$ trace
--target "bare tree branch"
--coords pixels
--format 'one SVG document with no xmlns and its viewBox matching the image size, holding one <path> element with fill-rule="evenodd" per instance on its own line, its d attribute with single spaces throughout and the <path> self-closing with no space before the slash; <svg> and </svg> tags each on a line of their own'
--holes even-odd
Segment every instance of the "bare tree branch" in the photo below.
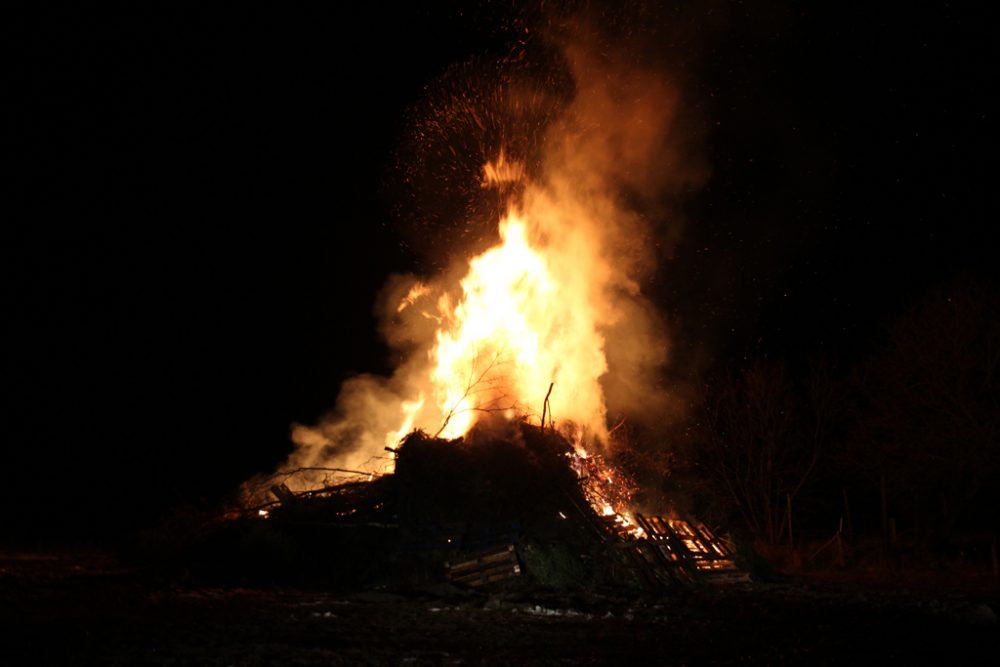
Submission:
<svg viewBox="0 0 1000 667">
<path fill-rule="evenodd" d="M 483 371 L 475 378 L 475 372 L 480 356 L 477 352 L 469 371 L 469 379 L 461 397 L 457 399 L 449 409 L 441 426 L 433 437 L 437 438 L 447 427 L 453 417 L 462 412 L 470 411 L 490 413 L 501 412 L 516 406 L 516 402 L 507 407 L 496 407 L 496 403 L 506 398 L 506 393 L 492 399 L 485 404 L 461 409 L 462 404 L 470 397 L 493 390 L 502 383 L 500 378 L 490 378 L 489 375 L 491 371 L 502 363 L 501 358 L 503 349 L 496 351 Z"/>
</svg>

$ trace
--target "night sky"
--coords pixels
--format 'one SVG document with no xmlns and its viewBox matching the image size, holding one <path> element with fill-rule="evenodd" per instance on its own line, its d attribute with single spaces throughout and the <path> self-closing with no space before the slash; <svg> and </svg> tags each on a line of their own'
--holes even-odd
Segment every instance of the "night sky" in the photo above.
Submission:
<svg viewBox="0 0 1000 667">
<path fill-rule="evenodd" d="M 6 535 L 30 540 L 103 536 L 141 525 L 173 505 L 212 501 L 250 475 L 273 468 L 287 453 L 290 422 L 312 422 L 334 402 L 341 379 L 357 371 L 387 372 L 391 361 L 377 336 L 372 304 L 390 272 L 425 270 L 429 262 L 399 228 L 395 192 L 396 150 L 408 131 L 408 113 L 449 64 L 506 56 L 526 14 L 503 3 L 428 8 L 294 9 L 136 7 L 124 2 L 118 9 L 10 13 L 0 22 L 8 52 L 3 137 L 6 164 L 0 241 L 3 337 L 3 478 L 0 489 Z M 663 21 L 681 21 L 698 53 L 682 61 L 693 84 L 688 97 L 704 115 L 712 177 L 687 203 L 685 235 L 649 290 L 674 325 L 679 353 L 699 354 L 699 368 L 736 364 L 757 353 L 804 359 L 820 352 L 848 365 L 870 351 L 892 317 L 908 308 L 925 289 L 964 271 L 997 285 L 992 183 L 988 181 L 989 92 L 996 92 L 985 18 L 954 7 L 850 10 L 846 5 L 724 3 L 693 10 L 662 9 Z"/>
</svg>

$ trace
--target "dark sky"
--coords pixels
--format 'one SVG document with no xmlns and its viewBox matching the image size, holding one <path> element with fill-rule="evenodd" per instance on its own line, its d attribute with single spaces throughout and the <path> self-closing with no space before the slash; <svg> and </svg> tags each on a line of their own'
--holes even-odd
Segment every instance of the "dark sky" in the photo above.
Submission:
<svg viewBox="0 0 1000 667">
<path fill-rule="evenodd" d="M 13 175 L 4 177 L 4 224 L 0 225 L 3 280 L 3 519 L 16 535 L 81 537 L 140 524 L 172 504 L 216 497 L 252 473 L 271 468 L 286 453 L 289 422 L 314 419 L 333 402 L 340 380 L 350 372 L 387 370 L 371 312 L 376 292 L 390 272 L 422 268 L 393 219 L 392 156 L 407 129 L 406 112 L 449 64 L 506 54 L 518 24 L 506 2 L 470 7 L 337 9 L 329 3 L 314 9 L 138 8 L 126 3 L 96 14 L 77 9 L 14 13 L 2 21 L 9 62 L 3 144 Z M 992 191 L 987 174 L 988 92 L 996 92 L 985 18 L 951 8 L 849 11 L 842 3 L 760 6 L 734 3 L 684 15 L 700 49 L 691 95 L 706 115 L 712 178 L 688 204 L 688 230 L 652 290 L 681 336 L 680 347 L 723 365 L 761 351 L 805 358 L 821 350 L 848 363 L 875 341 L 882 326 L 930 285 L 964 269 L 995 281 Z"/>
</svg>

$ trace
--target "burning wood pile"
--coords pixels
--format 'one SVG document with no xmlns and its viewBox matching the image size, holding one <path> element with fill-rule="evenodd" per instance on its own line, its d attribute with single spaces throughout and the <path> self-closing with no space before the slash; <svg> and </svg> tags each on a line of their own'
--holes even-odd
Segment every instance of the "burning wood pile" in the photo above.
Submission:
<svg viewBox="0 0 1000 667">
<path fill-rule="evenodd" d="M 652 344 L 652 338 L 637 336 L 642 309 L 622 305 L 638 298 L 630 283 L 616 284 L 618 269 L 607 254 L 599 226 L 590 229 L 538 191 L 522 211 L 512 203 L 499 225 L 499 243 L 470 260 L 463 279 L 432 282 L 405 279 L 390 298 L 390 327 L 411 356 L 389 380 L 362 377 L 344 384 L 336 411 L 315 427 L 298 426 L 292 433 L 297 449 L 278 473 L 249 485 L 244 520 L 268 525 L 281 543 L 320 543 L 345 582 L 448 580 L 471 586 L 518 580 L 558 587 L 616 584 L 652 589 L 714 581 L 744 580 L 729 545 L 702 524 L 679 517 L 644 516 L 633 508 L 634 482 L 600 455 L 613 439 L 607 425 L 606 382 L 635 395 L 636 362 L 616 375 L 605 355 L 613 323 L 629 315 L 627 336 L 621 327 L 615 340 L 620 348 Z M 484 178 L 509 171 L 503 154 L 487 166 Z M 558 380 L 570 390 L 552 392 Z"/>
<path fill-rule="evenodd" d="M 540 585 L 558 588 L 612 585 L 659 591 L 681 585 L 747 581 L 729 545 L 705 526 L 690 520 L 616 512 L 631 495 L 626 476 L 595 457 L 582 457 L 560 433 L 521 422 L 498 421 L 475 428 L 465 437 L 447 441 L 414 431 L 397 447 L 394 472 L 365 479 L 346 479 L 311 491 L 293 492 L 282 479 L 294 478 L 294 471 L 257 482 L 258 491 L 268 490 L 273 499 L 247 507 L 240 519 L 245 525 L 255 523 L 296 540 L 322 542 L 331 566 L 355 572 L 359 581 L 416 584 L 443 580 L 473 588 L 502 582 L 506 585 Z"/>
<path fill-rule="evenodd" d="M 448 580 L 472 586 L 523 579 L 557 587 L 606 583 L 656 589 L 684 583 L 740 579 L 731 548 L 703 525 L 677 516 L 640 515 L 631 504 L 635 489 L 628 476 L 598 455 L 613 446 L 608 415 L 657 423 L 684 409 L 661 375 L 671 346 L 656 305 L 643 294 L 661 251 L 650 213 L 665 211 L 663 193 L 684 191 L 701 176 L 679 167 L 689 139 L 676 132 L 677 93 L 668 78 L 616 67 L 586 50 L 572 49 L 559 64 L 543 59 L 560 76 L 537 81 L 518 65 L 485 97 L 459 95 L 436 109 L 419 130 L 419 157 L 411 182 L 449 196 L 462 191 L 470 203 L 453 242 L 435 237 L 435 246 L 469 256 L 435 257 L 436 274 L 391 276 L 379 300 L 380 330 L 391 350 L 395 368 L 386 378 L 364 374 L 344 381 L 335 407 L 314 426 L 294 425 L 291 436 L 296 448 L 274 476 L 250 486 L 246 531 L 266 534 L 279 562 L 294 545 L 314 544 L 293 567 L 337 572 L 342 582 L 383 581 L 388 574 L 402 581 Z M 467 131 L 484 141 L 470 152 L 456 150 L 454 139 Z M 575 83 L 560 92 L 550 86 L 557 80 Z"/>
<path fill-rule="evenodd" d="M 680 198 L 706 177 L 702 160 L 694 157 L 675 79 L 619 56 L 620 39 L 595 49 L 599 35 L 582 24 L 550 43 L 538 42 L 537 65 L 525 66 L 526 51 L 495 69 L 496 80 L 463 87 L 429 107 L 413 129 L 413 161 L 402 170 L 415 197 L 406 207 L 432 251 L 432 275 L 392 275 L 378 299 L 379 329 L 391 353 L 393 371 L 384 377 L 365 374 L 345 379 L 334 407 L 315 424 L 292 426 L 293 451 L 274 476 L 251 485 L 238 541 L 264 540 L 277 563 L 306 543 L 311 545 L 291 567 L 338 572 L 338 580 L 355 583 L 383 579 L 387 572 L 402 580 L 446 579 L 477 586 L 501 579 L 531 579 L 553 586 L 607 582 L 650 588 L 739 577 L 731 548 L 703 525 L 677 516 L 641 515 L 632 504 L 634 484 L 599 454 L 613 449 L 609 416 L 658 426 L 686 410 L 682 391 L 672 392 L 664 372 L 672 347 L 657 304 L 643 290 L 654 282 L 656 264 L 675 240 Z"/>
<path fill-rule="evenodd" d="M 314 427 L 295 425 L 292 435 L 297 448 L 277 473 L 249 484 L 236 542 L 260 543 L 274 561 L 297 571 L 319 573 L 342 584 L 447 581 L 472 586 L 521 581 L 559 588 L 608 584 L 656 590 L 689 583 L 745 581 L 729 545 L 700 523 L 677 516 L 642 515 L 632 505 L 636 485 L 599 454 L 611 446 L 608 387 L 613 390 L 619 415 L 624 397 L 642 397 L 652 411 L 671 401 L 654 381 L 665 344 L 651 306 L 643 300 L 631 262 L 641 230 L 630 223 L 620 230 L 609 221 L 636 221 L 590 191 L 577 193 L 560 169 L 538 182 L 527 180 L 524 164 L 511 162 L 503 152 L 483 167 L 482 188 L 517 193 L 498 222 L 497 242 L 452 271 L 430 280 L 399 276 L 387 290 L 384 332 L 402 361 L 390 378 L 362 376 L 345 381 L 335 410 Z M 606 352 L 616 350 L 617 367 Z"/>
</svg>

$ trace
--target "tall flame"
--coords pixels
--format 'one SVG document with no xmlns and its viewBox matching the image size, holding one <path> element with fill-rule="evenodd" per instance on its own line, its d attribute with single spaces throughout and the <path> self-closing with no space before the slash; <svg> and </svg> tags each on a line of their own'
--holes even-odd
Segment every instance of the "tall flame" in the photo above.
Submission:
<svg viewBox="0 0 1000 667">
<path fill-rule="evenodd" d="M 547 390 L 552 383 L 567 389 L 552 396 L 550 412 L 570 421 L 602 430 L 605 407 L 597 380 L 607 367 L 603 351 L 604 342 L 585 296 L 561 279 L 542 249 L 530 243 L 528 219 L 513 210 L 499 224 L 501 242 L 470 261 L 468 274 L 461 281 L 462 298 L 453 308 L 446 295 L 437 303 L 443 319 L 431 355 L 434 363 L 430 376 L 437 405 L 443 418 L 440 435 L 451 438 L 463 435 L 484 413 L 499 412 L 525 416 L 541 414 Z"/>
</svg>

